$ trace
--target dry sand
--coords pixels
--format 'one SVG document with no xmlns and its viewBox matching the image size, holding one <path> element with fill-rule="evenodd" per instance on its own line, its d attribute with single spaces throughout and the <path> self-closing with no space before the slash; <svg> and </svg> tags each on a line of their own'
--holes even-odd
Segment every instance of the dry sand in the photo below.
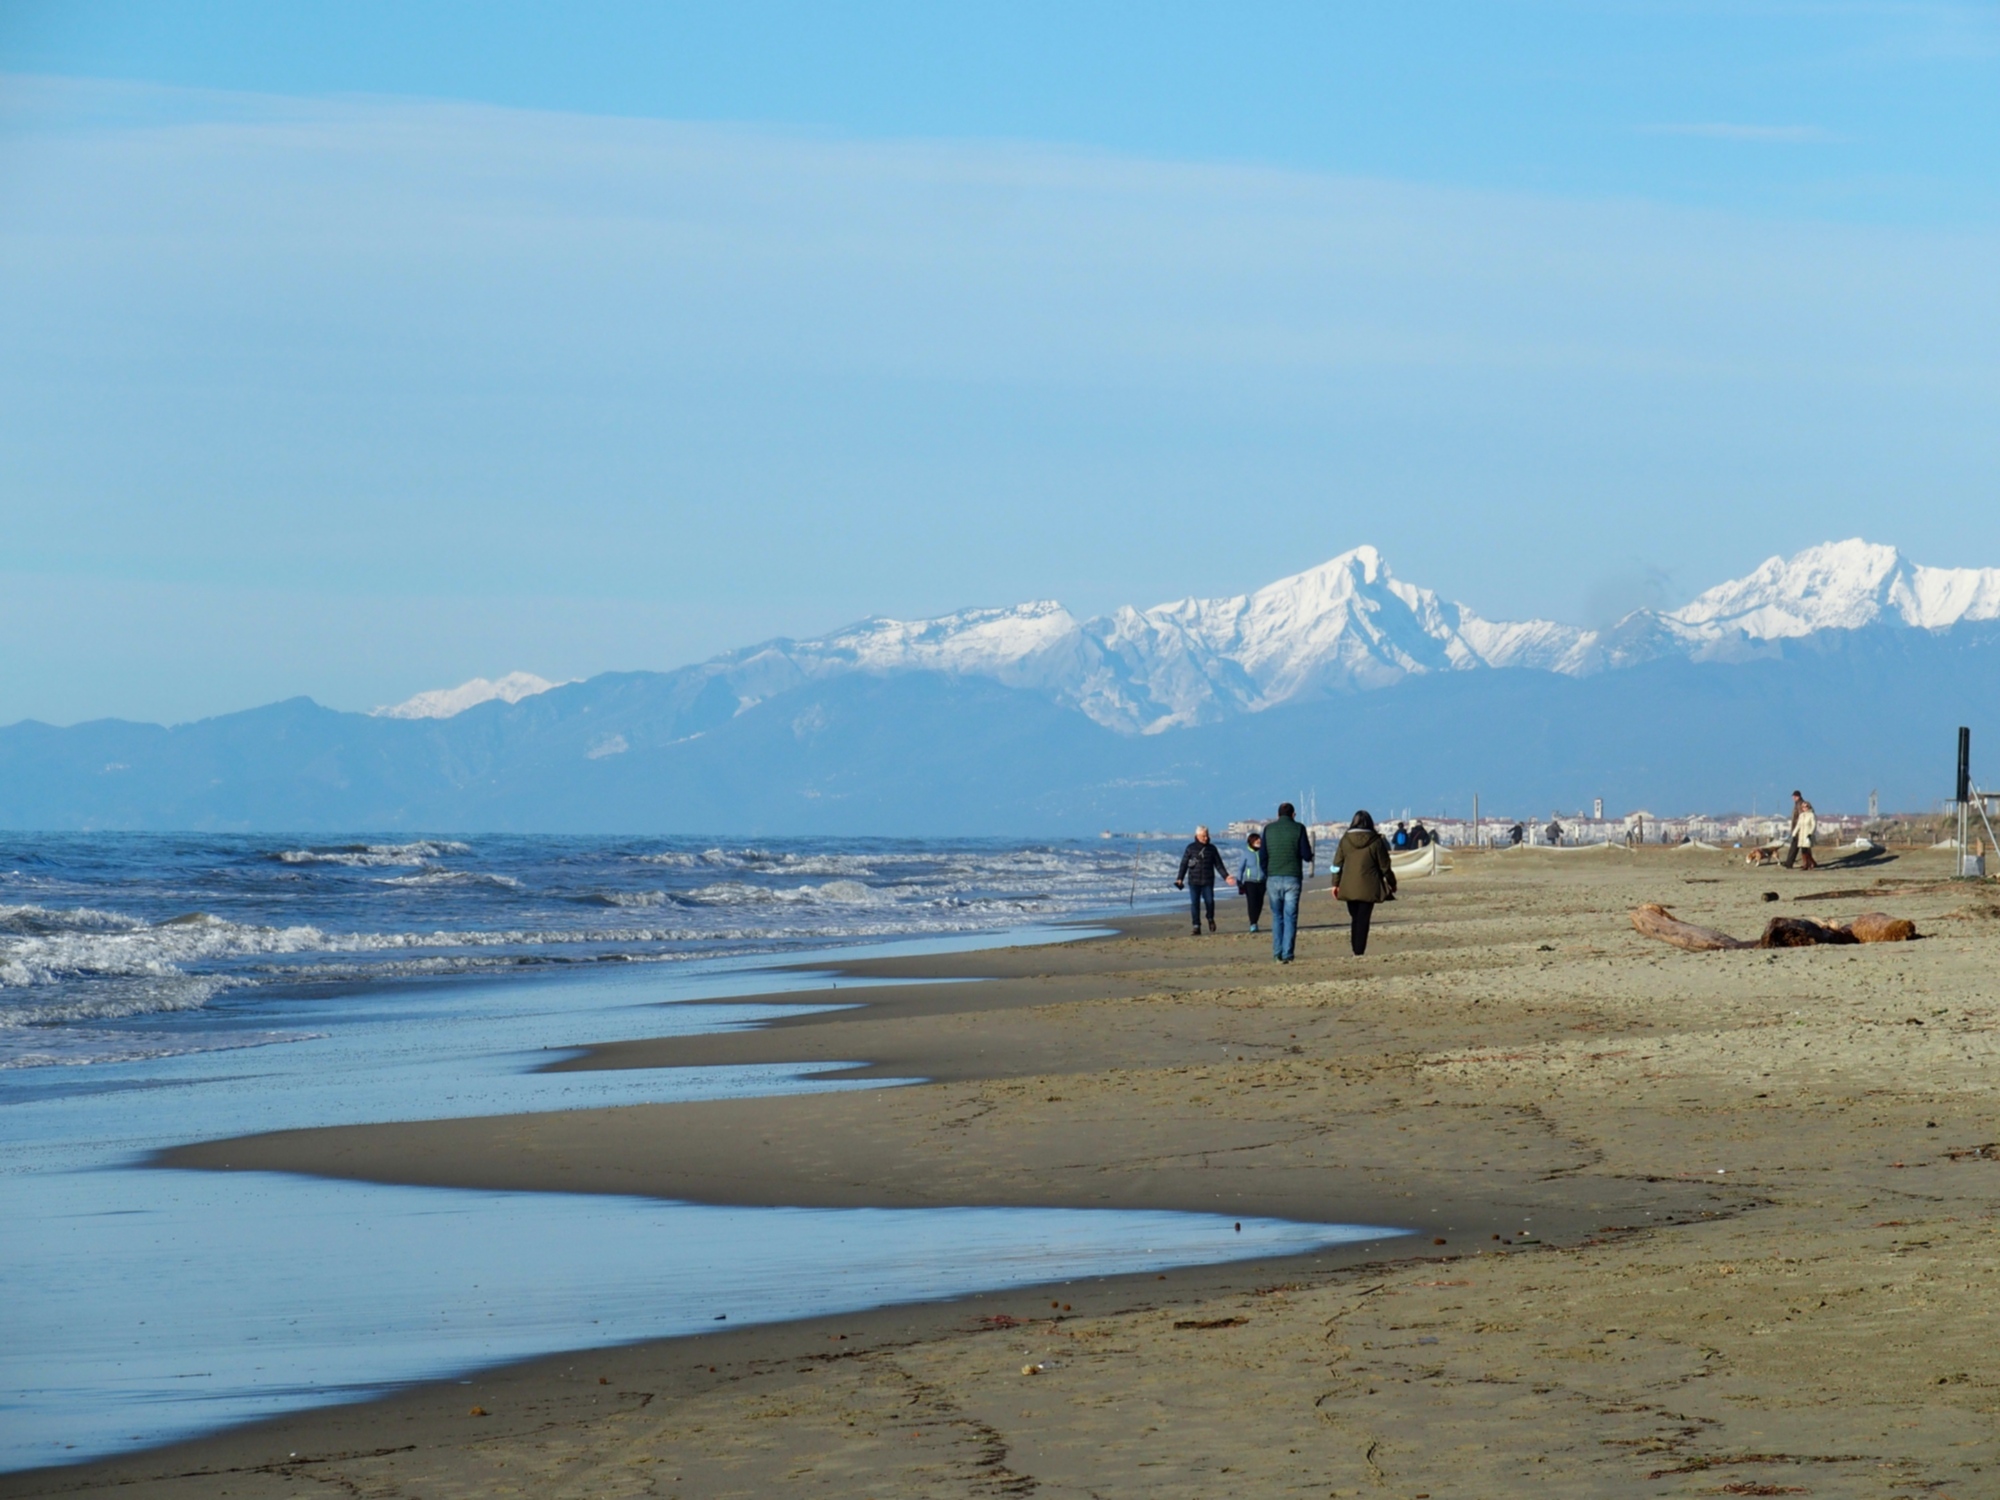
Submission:
<svg viewBox="0 0 2000 1500">
<path fill-rule="evenodd" d="M 1749 872 L 1728 855 L 1653 851 L 1466 856 L 1380 912 L 1371 954 L 1354 960 L 1323 889 L 1309 898 L 1299 964 L 1281 969 L 1228 905 L 1222 938 L 1189 939 L 1179 919 L 1135 922 L 1119 938 L 855 968 L 848 974 L 988 979 L 879 989 L 865 1008 L 727 1036 L 616 1044 L 564 1067 L 791 1060 L 935 1082 L 862 1092 L 289 1133 L 182 1149 L 175 1167 L 296 1170 L 388 1181 L 654 1194 L 729 1203 L 1138 1205 L 1421 1226 L 1392 1248 L 1113 1280 L 564 1356 L 356 1407 L 298 1415 L 131 1459 L 0 1480 L 0 1494 L 487 1496 L 769 1495 L 1939 1496 L 2000 1496 L 2000 1363 L 1987 1310 L 1999 1286 L 2000 894 L 1943 880 L 1943 857 L 1910 853 L 1876 873 Z M 1905 945 L 1689 955 L 1636 936 L 1624 913 L 1645 899 L 1748 936 L 1773 912 L 1844 918 L 1873 907 L 1915 917 L 1927 940 Z"/>
</svg>

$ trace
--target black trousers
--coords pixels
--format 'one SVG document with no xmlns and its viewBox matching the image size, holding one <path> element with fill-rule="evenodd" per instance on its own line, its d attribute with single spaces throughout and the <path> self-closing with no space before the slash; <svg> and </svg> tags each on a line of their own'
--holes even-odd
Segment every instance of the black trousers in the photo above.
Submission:
<svg viewBox="0 0 2000 1500">
<path fill-rule="evenodd" d="M 1365 955 L 1367 945 L 1374 903 L 1370 901 L 1350 900 L 1345 902 L 1351 921 L 1350 943 L 1353 954 L 1357 956 Z"/>
<path fill-rule="evenodd" d="M 1210 884 L 1191 884 L 1187 887 L 1193 923 L 1196 927 L 1200 927 L 1204 905 L 1211 926 L 1214 920 L 1214 885 Z"/>
<path fill-rule="evenodd" d="M 1249 925 L 1254 927 L 1259 924 L 1264 907 L 1267 887 L 1264 881 L 1246 881 L 1241 883 L 1240 888 L 1247 902 L 1247 917 Z"/>
</svg>

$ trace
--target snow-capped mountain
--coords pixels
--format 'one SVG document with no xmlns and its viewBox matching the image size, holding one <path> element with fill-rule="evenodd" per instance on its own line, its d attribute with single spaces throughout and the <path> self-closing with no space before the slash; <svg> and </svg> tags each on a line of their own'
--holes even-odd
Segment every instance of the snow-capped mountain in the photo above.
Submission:
<svg viewBox="0 0 2000 1500">
<path fill-rule="evenodd" d="M 548 691 L 559 685 L 530 673 L 516 671 L 494 680 L 476 677 L 453 688 L 431 690 L 419 693 L 401 703 L 372 710 L 372 716 L 405 719 L 439 719 L 452 717 L 481 703 L 498 700 L 511 704 Z"/>
<path fill-rule="evenodd" d="M 1395 577 L 1376 548 L 1364 546 L 1249 594 L 1222 599 L 1189 599 L 1079 621 L 1059 604 L 1048 600 L 1004 609 L 973 610 L 922 622 L 869 619 L 820 639 L 774 641 L 716 658 L 694 671 L 727 684 L 741 710 L 802 683 L 855 670 L 879 674 L 926 669 L 993 678 L 1008 686 L 1034 689 L 1106 726 L 1127 733 L 1157 733 L 1338 692 L 1384 687 L 1413 674 L 1503 665 L 1569 669 L 1588 633 L 1547 621 L 1498 625 Z"/>
<path fill-rule="evenodd" d="M 0 828 L 453 831 L 930 834 L 946 831 L 1026 834 L 1177 827 L 1269 809 L 1278 797 L 1319 793 L 1379 808 L 1540 807 L 1768 808 L 1803 784 L 1828 808 L 1927 806 L 1949 794 L 1958 727 L 1973 728 L 1975 773 L 1988 785 L 2000 734 L 2000 572 L 1909 564 L 1894 549 L 1850 540 L 1775 559 L 1671 612 L 1638 612 L 1601 633 L 1546 621 L 1496 622 L 1400 579 L 1366 546 L 1241 597 L 1185 600 L 1082 620 L 1050 601 L 911 622 L 875 618 L 813 640 L 774 640 L 675 671 L 610 673 L 559 686 L 525 673 L 425 694 L 374 715 L 341 713 L 298 698 L 174 728 L 108 720 L 62 728 L 28 722 L 0 729 Z M 1265 715 L 1269 733 L 1243 733 L 1245 715 Z M 1373 747 L 1365 757 L 1339 752 L 1345 740 Z"/>
<path fill-rule="evenodd" d="M 984 678 L 1036 691 L 1120 733 L 1157 734 L 1335 694 L 1388 687 L 1410 676 L 1487 669 L 1532 669 L 1580 677 L 1672 656 L 1711 662 L 1770 655 L 1775 643 L 1827 631 L 1883 626 L 1942 630 L 1958 623 L 2000 619 L 2000 569 L 1943 569 L 1908 563 L 1895 548 L 1853 539 L 1770 559 L 1749 575 L 1711 588 L 1680 610 L 1636 612 L 1603 632 L 1542 620 L 1497 623 L 1396 577 L 1377 549 L 1366 545 L 1244 596 L 1187 599 L 1080 621 L 1053 600 L 967 611 L 918 622 L 876 617 L 813 640 L 772 640 L 687 669 L 690 696 L 705 695 L 710 719 L 733 716 L 800 685 L 850 673 L 890 674 L 923 671 Z M 529 673 L 424 693 L 376 714 L 396 718 L 446 718 L 496 698 L 512 704 L 556 685 Z"/>
<path fill-rule="evenodd" d="M 1795 638 L 1823 630 L 1855 630 L 1882 622 L 1937 631 L 1964 622 L 2000 619 L 2000 569 L 1944 569 L 1911 564 L 1893 547 L 1853 539 L 1810 548 L 1787 559 L 1772 557 L 1747 577 L 1714 587 L 1669 617 L 1677 623 L 1704 636 L 1734 629 L 1758 641 Z"/>
<path fill-rule="evenodd" d="M 1910 564 L 1893 548 L 1852 540 L 1817 546 L 1710 590 L 1679 611 L 1638 611 L 1605 632 L 1545 621 L 1495 622 L 1396 577 L 1377 549 L 1366 545 L 1246 595 L 1220 599 L 1193 598 L 1079 621 L 1055 601 L 970 611 L 920 622 L 875 618 L 812 641 L 777 640 L 717 658 L 694 671 L 727 684 L 741 710 L 805 682 L 854 671 L 884 674 L 921 669 L 984 677 L 1041 692 L 1120 733 L 1158 733 L 1339 693 L 1387 687 L 1413 675 L 1498 668 L 1533 669 L 1580 677 L 1674 655 L 1696 660 L 1743 659 L 1762 654 L 1765 644 L 1822 630 L 1894 624 L 1938 630 L 1959 622 L 2000 618 L 2000 569 L 1939 569 Z"/>
</svg>

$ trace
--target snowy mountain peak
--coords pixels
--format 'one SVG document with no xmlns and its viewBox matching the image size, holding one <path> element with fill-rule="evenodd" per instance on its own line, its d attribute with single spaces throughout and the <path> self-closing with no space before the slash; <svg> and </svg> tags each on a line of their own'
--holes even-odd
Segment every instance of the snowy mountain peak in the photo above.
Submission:
<svg viewBox="0 0 2000 1500">
<path fill-rule="evenodd" d="M 1851 630 L 1890 621 L 1917 628 L 1943 629 L 1959 622 L 2000 618 L 2000 569 L 1943 569 L 1911 564 L 1893 547 L 1852 539 L 1813 546 L 1788 558 L 1772 557 L 1747 577 L 1716 586 L 1668 618 L 1705 633 L 1732 628 L 1757 641 L 1794 638 L 1829 629 Z"/>
<path fill-rule="evenodd" d="M 914 666 L 973 673 L 992 671 L 1032 655 L 1075 630 L 1077 621 L 1056 601 L 1037 601 L 1005 608 L 972 609 L 929 620 L 911 622 L 875 617 L 807 645 L 835 655 L 850 655 L 855 665 L 868 670 Z"/>
<path fill-rule="evenodd" d="M 453 717 L 481 703 L 498 699 L 511 704 L 561 685 L 525 672 L 512 672 L 496 680 L 474 678 L 453 688 L 432 690 L 419 693 L 399 704 L 375 708 L 371 716 L 406 719 L 439 719 Z"/>
<path fill-rule="evenodd" d="M 803 683 L 853 672 L 931 671 L 989 678 L 1043 695 L 1121 733 L 1153 734 L 1334 694 L 1389 686 L 1413 675 L 1511 667 L 1585 676 L 1667 657 L 1723 661 L 1772 654 L 1780 641 L 1830 629 L 1851 630 L 1878 624 L 1942 629 L 1957 622 L 2000 619 L 2000 570 L 1936 569 L 1910 564 L 1892 547 L 1854 540 L 1817 545 L 1789 558 L 1772 558 L 1747 577 L 1719 586 L 1672 614 L 1640 611 L 1601 633 L 1545 620 L 1495 622 L 1396 577 L 1377 548 L 1364 545 L 1244 595 L 1188 597 L 1142 610 L 1127 606 L 1082 622 L 1055 601 L 968 610 L 918 622 L 875 617 L 809 641 L 777 640 L 719 657 L 688 672 L 689 722 L 716 722 Z M 411 715 L 434 694 L 391 711 Z"/>
</svg>

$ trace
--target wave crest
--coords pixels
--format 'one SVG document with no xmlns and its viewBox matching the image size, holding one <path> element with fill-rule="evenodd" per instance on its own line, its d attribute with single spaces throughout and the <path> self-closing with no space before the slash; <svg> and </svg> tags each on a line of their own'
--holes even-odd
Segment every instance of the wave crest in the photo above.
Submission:
<svg viewBox="0 0 2000 1500">
<path fill-rule="evenodd" d="M 450 855 L 463 855 L 471 852 L 471 846 L 462 842 L 443 840 L 424 840 L 398 844 L 355 844 L 281 851 L 272 857 L 281 863 L 293 865 L 330 865 L 363 868 L 405 866 L 427 864 Z"/>
</svg>

